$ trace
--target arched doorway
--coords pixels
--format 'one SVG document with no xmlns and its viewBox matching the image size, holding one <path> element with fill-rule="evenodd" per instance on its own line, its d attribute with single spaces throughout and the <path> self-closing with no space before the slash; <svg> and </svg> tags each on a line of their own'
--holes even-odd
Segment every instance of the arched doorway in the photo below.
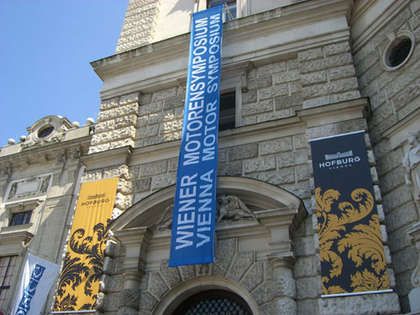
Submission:
<svg viewBox="0 0 420 315">
<path fill-rule="evenodd" d="M 252 311 L 244 299 L 232 292 L 221 290 L 207 290 L 189 297 L 179 305 L 172 315 L 238 315 L 253 315 Z"/>
</svg>

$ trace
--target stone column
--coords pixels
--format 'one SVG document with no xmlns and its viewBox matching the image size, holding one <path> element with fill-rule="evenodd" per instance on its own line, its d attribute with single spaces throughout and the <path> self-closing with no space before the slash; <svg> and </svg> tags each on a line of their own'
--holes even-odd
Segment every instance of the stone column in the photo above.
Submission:
<svg viewBox="0 0 420 315">
<path fill-rule="evenodd" d="M 275 299 L 273 303 L 274 314 L 287 314 L 293 315 L 297 313 L 297 308 L 295 299 L 296 295 L 296 285 L 295 280 L 293 276 L 293 271 L 294 257 L 270 257 L 269 260 L 271 264 L 273 271 L 273 278 L 275 294 Z"/>
<path fill-rule="evenodd" d="M 140 288 L 140 284 L 141 278 L 143 274 L 143 271 L 137 270 L 126 270 L 123 274 L 124 281 L 123 288 L 120 295 L 120 300 L 118 314 L 121 315 L 137 315 L 139 308 Z"/>
</svg>

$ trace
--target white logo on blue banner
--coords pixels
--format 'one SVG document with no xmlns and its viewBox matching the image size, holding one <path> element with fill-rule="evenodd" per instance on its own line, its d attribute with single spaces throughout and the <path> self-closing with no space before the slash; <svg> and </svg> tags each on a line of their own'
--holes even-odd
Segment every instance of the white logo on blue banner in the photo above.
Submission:
<svg viewBox="0 0 420 315">
<path fill-rule="evenodd" d="M 182 265 L 201 264 L 206 264 L 214 262 L 214 244 L 216 205 L 216 191 L 218 148 L 218 134 L 221 66 L 222 30 L 222 20 L 223 8 L 221 5 L 193 14 L 190 44 L 190 51 L 182 136 L 178 165 L 175 201 L 173 212 L 171 247 L 169 266 L 173 267 Z"/>
<path fill-rule="evenodd" d="M 22 277 L 17 289 L 17 294 L 11 314 L 16 315 L 39 315 L 41 313 L 49 292 L 58 275 L 59 269 L 58 265 L 32 255 L 28 253 L 23 272 Z"/>
</svg>

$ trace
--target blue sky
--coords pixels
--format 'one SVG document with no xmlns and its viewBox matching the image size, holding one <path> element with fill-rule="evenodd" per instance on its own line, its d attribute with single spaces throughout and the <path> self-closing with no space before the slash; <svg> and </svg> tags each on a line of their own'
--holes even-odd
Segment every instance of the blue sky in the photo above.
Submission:
<svg viewBox="0 0 420 315">
<path fill-rule="evenodd" d="M 26 134 L 26 128 L 45 115 L 54 114 L 65 116 L 72 121 L 78 121 L 83 125 L 88 117 L 96 118 L 99 106 L 99 93 L 102 83 L 90 66 L 91 61 L 114 54 L 115 49 L 128 0 L 0 0 L 0 143 L 0 147 L 6 144 L 9 137 L 18 140 L 20 136 Z"/>
</svg>

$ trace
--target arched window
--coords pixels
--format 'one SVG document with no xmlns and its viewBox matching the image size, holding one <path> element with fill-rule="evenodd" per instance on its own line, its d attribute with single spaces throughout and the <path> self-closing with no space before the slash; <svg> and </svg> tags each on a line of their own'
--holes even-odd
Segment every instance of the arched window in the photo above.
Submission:
<svg viewBox="0 0 420 315">
<path fill-rule="evenodd" d="M 196 294 L 188 298 L 183 302 L 180 305 L 173 313 L 173 315 L 252 315 L 252 312 L 245 300 L 232 292 L 221 290 L 208 290 Z"/>
</svg>

